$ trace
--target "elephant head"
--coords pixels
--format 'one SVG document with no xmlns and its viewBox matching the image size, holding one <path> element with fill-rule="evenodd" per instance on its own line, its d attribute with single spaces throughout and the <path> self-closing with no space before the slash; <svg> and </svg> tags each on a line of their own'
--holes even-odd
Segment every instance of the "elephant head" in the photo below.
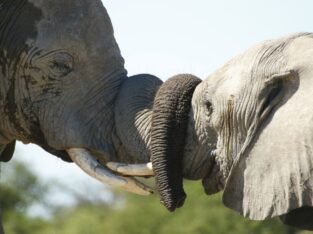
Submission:
<svg viewBox="0 0 313 234">
<path fill-rule="evenodd" d="M 146 74 L 128 77 L 120 51 L 114 37 L 113 28 L 108 15 L 100 0 L 68 0 L 18 0 L 0 2 L 0 141 L 0 161 L 8 161 L 12 157 L 16 139 L 26 143 L 35 143 L 47 151 L 67 161 L 73 161 L 90 175 L 103 182 L 123 188 L 129 191 L 144 195 L 151 194 L 151 189 L 133 178 L 120 176 L 123 172 L 106 166 L 106 162 L 113 161 L 132 163 L 146 163 L 150 161 L 151 141 L 151 130 L 153 115 L 154 98 L 162 82 L 156 77 Z M 136 167 L 133 175 L 152 176 L 151 167 L 141 164 L 140 173 Z"/>
<path fill-rule="evenodd" d="M 0 6 L 0 138 L 1 161 L 9 161 L 14 151 L 15 140 L 19 140 L 25 143 L 34 143 L 66 161 L 73 161 L 89 174 L 98 179 L 109 184 L 116 185 L 129 191 L 146 195 L 151 193 L 150 189 L 132 178 L 123 177 L 105 167 L 105 162 L 112 161 L 141 163 L 149 161 L 149 148 L 145 141 L 149 132 L 144 128 L 150 120 L 145 118 L 145 111 L 153 102 L 156 91 L 162 82 L 156 77 L 144 74 L 129 78 L 124 67 L 124 61 L 114 37 L 113 28 L 108 15 L 100 0 L 44 0 L 19 0 L 15 1 L 1 1 Z M 121 110 L 129 115 L 123 119 L 119 114 Z M 124 105 L 130 100 L 130 105 Z"/>
<path fill-rule="evenodd" d="M 186 196 L 182 188 L 182 177 L 193 179 L 202 179 L 203 185 L 207 194 L 212 194 L 224 189 L 223 201 L 226 206 L 253 220 L 261 220 L 279 215 L 285 223 L 305 229 L 312 229 L 313 197 L 313 149 L 312 108 L 313 72 L 311 68 L 313 59 L 313 34 L 303 33 L 260 43 L 233 59 L 202 82 L 190 75 L 182 75 L 176 76 L 164 83 L 156 94 L 152 110 L 151 143 L 151 158 L 162 202 L 171 212 L 182 205 Z"/>
<path fill-rule="evenodd" d="M 196 124 L 196 132 L 199 140 L 204 133 L 211 135 L 213 131 L 216 136 L 215 147 L 212 152 L 216 164 L 203 180 L 203 184 L 207 193 L 211 194 L 224 187 L 223 201 L 226 206 L 253 220 L 261 220 L 272 217 L 279 216 L 288 224 L 307 229 L 313 229 L 312 209 L 313 203 L 313 141 L 312 108 L 313 72 L 312 68 L 313 54 L 313 34 L 303 33 L 264 42 L 253 47 L 244 53 L 234 58 L 223 67 L 211 75 L 197 87 L 193 95 L 192 107 Z"/>
<path fill-rule="evenodd" d="M 32 142 L 42 146 L 66 160 L 70 160 L 65 150 L 72 147 L 83 147 L 110 153 L 110 144 L 103 139 L 108 139 L 112 125 L 111 121 L 114 112 L 105 107 L 112 105 L 120 85 L 126 78 L 123 59 L 113 36 L 113 30 L 109 18 L 100 1 L 61 1 L 19 0 L 17 1 L 4 1 L 1 5 L 0 45 L 1 87 L 1 135 L 0 144 L 5 145 L 16 139 L 26 143 Z M 96 131 L 96 126 L 104 127 L 102 132 Z"/>
</svg>

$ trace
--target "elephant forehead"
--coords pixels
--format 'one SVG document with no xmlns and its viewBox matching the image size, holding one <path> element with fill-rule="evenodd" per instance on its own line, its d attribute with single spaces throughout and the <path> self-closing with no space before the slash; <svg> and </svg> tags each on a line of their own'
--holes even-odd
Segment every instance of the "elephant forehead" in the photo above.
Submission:
<svg viewBox="0 0 313 234">
<path fill-rule="evenodd" d="M 103 69 L 113 68 L 114 65 L 117 68 L 123 68 L 124 62 L 117 44 L 114 38 L 113 31 L 113 27 L 111 21 L 107 12 L 100 0 L 71 0 L 67 1 L 59 0 L 28 0 L 42 12 L 42 17 L 36 21 L 36 36 L 27 41 L 28 46 L 37 49 L 40 53 L 33 54 L 42 56 L 49 54 L 53 51 L 65 51 L 71 55 L 74 59 L 75 68 L 80 71 L 83 71 L 92 78 L 92 74 L 99 75 L 99 73 L 104 73 Z"/>
<path fill-rule="evenodd" d="M 248 50 L 246 52 L 235 57 L 222 67 L 216 71 L 205 80 L 207 93 L 208 96 L 212 95 L 213 96 L 227 98 L 235 96 L 239 96 L 244 93 L 243 91 L 248 89 L 252 89 L 254 84 L 255 84 L 256 80 L 251 82 L 252 75 L 252 71 L 254 67 L 257 56 L 262 47 L 259 43 Z"/>
<path fill-rule="evenodd" d="M 2 3 L 0 3 L 0 21 L 1 23 L 0 28 L 0 32 L 2 39 L 1 43 L 0 52 L 4 51 L 9 59 L 14 59 L 21 48 L 25 48 L 27 41 L 31 39 L 36 37 L 38 33 L 36 26 L 37 23 L 43 18 L 43 14 L 40 8 L 37 7 L 30 3 L 25 0 L 18 0 L 14 1 L 5 1 Z M 12 42 L 12 32 L 15 36 Z"/>
<path fill-rule="evenodd" d="M 94 54 L 99 54 L 99 49 L 105 45 L 112 46 L 112 43 L 106 43 L 112 40 L 113 36 L 113 28 L 108 15 L 100 0 L 90 1 L 83 0 L 75 1 L 63 1 L 59 0 L 53 1 L 49 1 L 30 0 L 34 5 L 42 11 L 43 15 L 37 25 L 38 34 L 36 40 L 36 44 L 39 48 L 48 47 L 46 45 L 58 47 L 62 46 L 66 48 L 71 47 L 79 47 L 80 51 L 84 49 L 90 53 L 94 50 Z"/>
<path fill-rule="evenodd" d="M 247 87 L 247 84 L 249 80 L 249 75 L 247 70 L 243 66 L 239 64 L 238 66 L 225 67 L 208 77 L 206 81 L 206 90 L 205 95 L 209 101 L 213 102 L 212 97 L 223 100 L 239 96 L 242 92 L 243 89 Z"/>
<path fill-rule="evenodd" d="M 301 71 L 302 72 L 312 68 L 313 64 L 313 37 L 312 35 L 308 35 L 306 36 L 300 37 L 290 43 L 285 52 L 286 56 L 288 56 L 288 64 L 289 66 Z"/>
<path fill-rule="evenodd" d="M 78 17 L 82 18 L 86 17 L 90 17 L 90 13 L 95 13 L 96 10 L 99 9 L 103 8 L 102 2 L 99 0 L 92 0 L 94 1 L 86 0 L 66 0 L 68 1 L 60 0 L 22 0 L 35 6 L 45 12 L 45 15 L 49 17 L 53 20 L 60 23 L 65 23 L 70 21 L 74 18 L 77 19 Z"/>
</svg>

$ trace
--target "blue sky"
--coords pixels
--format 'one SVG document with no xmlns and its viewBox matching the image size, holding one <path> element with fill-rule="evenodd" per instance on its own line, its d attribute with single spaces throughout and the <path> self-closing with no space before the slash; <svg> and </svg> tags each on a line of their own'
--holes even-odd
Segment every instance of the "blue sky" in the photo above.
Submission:
<svg viewBox="0 0 313 234">
<path fill-rule="evenodd" d="M 234 56 L 242 52 L 250 46 L 263 40 L 277 37 L 291 33 L 304 31 L 313 32 L 313 0 L 266 0 L 258 1 L 238 0 L 234 1 L 228 0 L 211 1 L 207 0 L 160 0 L 156 1 L 146 0 L 103 0 L 113 23 L 116 38 L 126 62 L 126 67 L 130 75 L 141 73 L 150 73 L 158 76 L 164 80 L 178 73 L 192 73 L 203 79 Z M 60 179 L 69 186 L 81 186 L 85 183 L 92 184 L 100 189 L 105 188 L 83 173 L 72 164 L 68 164 L 46 153 L 38 147 L 19 143 L 17 147 L 15 158 L 27 162 L 36 173 L 41 175 L 43 179 L 55 178 Z M 7 167 L 3 163 L 2 168 Z"/>
<path fill-rule="evenodd" d="M 204 78 L 213 71 L 235 55 L 242 52 L 250 46 L 260 41 L 299 31 L 312 31 L 312 15 L 313 3 L 309 0 L 249 0 L 238 0 L 234 1 L 226 0 L 213 1 L 205 0 L 160 0 L 156 1 L 142 0 L 127 1 L 123 0 L 103 0 L 113 22 L 116 36 L 126 62 L 126 66 L 131 74 L 142 72 L 151 72 L 165 79 L 174 74 L 181 72 L 190 72 Z"/>
</svg>

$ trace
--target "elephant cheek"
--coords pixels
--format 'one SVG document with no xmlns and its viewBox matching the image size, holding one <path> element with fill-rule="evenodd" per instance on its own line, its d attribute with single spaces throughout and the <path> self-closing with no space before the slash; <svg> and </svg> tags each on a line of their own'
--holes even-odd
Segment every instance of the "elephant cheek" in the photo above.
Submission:
<svg viewBox="0 0 313 234">
<path fill-rule="evenodd" d="M 185 139 L 187 131 L 189 108 L 190 110 L 192 94 L 195 88 L 202 80 L 190 75 L 179 75 L 170 79 L 163 84 L 156 95 L 153 108 L 151 134 L 151 159 L 154 169 L 157 187 L 160 193 L 161 201 L 170 212 L 182 206 L 186 197 L 183 187 L 183 162 Z"/>
</svg>

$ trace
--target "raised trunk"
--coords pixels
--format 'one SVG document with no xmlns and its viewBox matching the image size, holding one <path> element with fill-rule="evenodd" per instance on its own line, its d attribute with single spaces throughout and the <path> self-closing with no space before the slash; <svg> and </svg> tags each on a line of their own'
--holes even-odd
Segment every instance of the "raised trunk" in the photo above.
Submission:
<svg viewBox="0 0 313 234">
<path fill-rule="evenodd" d="M 194 76 L 190 75 L 179 75 L 170 79 L 163 84 L 159 90 L 155 99 L 153 109 L 151 136 L 151 158 L 156 178 L 156 182 L 161 196 L 161 201 L 169 211 L 173 211 L 183 205 L 186 195 L 183 189 L 183 160 L 186 132 L 187 134 L 188 119 L 192 96 L 194 90 L 201 80 Z"/>
</svg>

